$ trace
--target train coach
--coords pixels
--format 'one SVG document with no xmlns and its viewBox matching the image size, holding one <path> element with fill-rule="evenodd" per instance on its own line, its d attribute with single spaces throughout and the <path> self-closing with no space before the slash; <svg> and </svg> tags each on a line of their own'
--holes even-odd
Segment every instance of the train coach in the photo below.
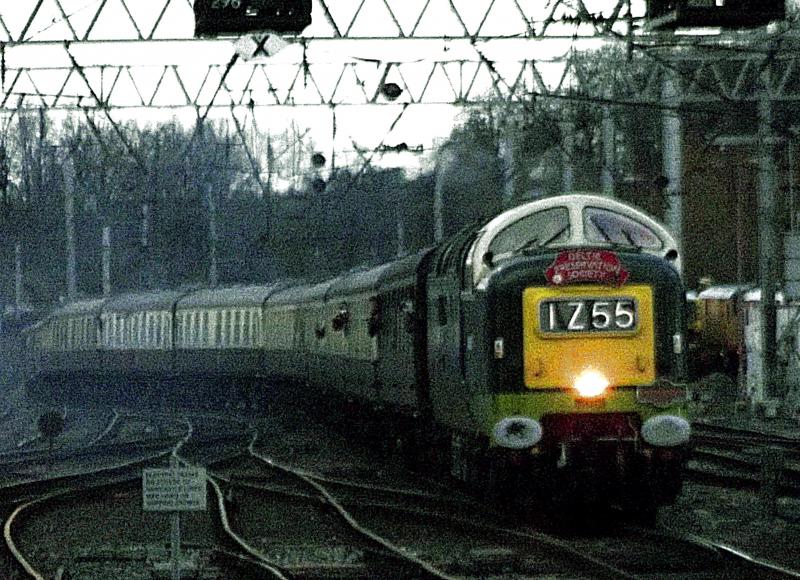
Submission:
<svg viewBox="0 0 800 580">
<path fill-rule="evenodd" d="M 558 495 L 620 505 L 647 512 L 677 496 L 690 429 L 685 417 L 685 293 L 680 280 L 681 261 L 675 241 L 660 224 L 635 208 L 599 195 L 568 195 L 539 200 L 508 210 L 481 225 L 467 228 L 433 248 L 381 266 L 354 271 L 323 282 L 153 293 L 71 305 L 56 311 L 30 334 L 40 378 L 57 378 L 119 375 L 135 386 L 161 377 L 176 380 L 203 373 L 217 381 L 216 392 L 254 393 L 283 382 L 308 404 L 335 402 L 339 415 L 377 417 L 380 433 L 415 455 L 438 456 L 455 477 L 478 485 L 538 489 L 545 498 Z M 136 362 L 147 349 L 159 352 L 141 364 Z M 185 384 L 173 386 L 186 396 Z"/>
</svg>

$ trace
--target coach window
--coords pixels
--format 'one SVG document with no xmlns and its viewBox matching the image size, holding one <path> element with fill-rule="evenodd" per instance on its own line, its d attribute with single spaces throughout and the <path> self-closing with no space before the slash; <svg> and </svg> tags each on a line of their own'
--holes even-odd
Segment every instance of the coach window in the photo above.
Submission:
<svg viewBox="0 0 800 580">
<path fill-rule="evenodd" d="M 202 341 L 204 345 L 210 345 L 211 343 L 209 312 L 205 310 L 202 314 Z"/>
<path fill-rule="evenodd" d="M 251 336 L 252 344 L 257 345 L 259 340 L 258 333 L 258 327 L 257 325 L 260 312 L 258 309 L 253 309 L 251 313 Z"/>
<path fill-rule="evenodd" d="M 237 345 L 241 345 L 241 311 L 237 309 L 234 313 L 234 329 L 233 344 Z"/>
<path fill-rule="evenodd" d="M 117 315 L 117 328 L 116 343 L 118 347 L 122 347 L 125 343 L 125 331 L 127 323 L 127 319 L 121 315 Z"/>
<path fill-rule="evenodd" d="M 251 336 L 250 330 L 251 331 L 250 325 L 251 321 L 251 310 L 245 310 L 243 316 L 243 344 L 247 346 L 251 345 L 250 335 Z"/>
<path fill-rule="evenodd" d="M 149 337 L 150 343 L 153 347 L 157 347 L 158 345 L 157 331 L 160 314 L 156 313 L 151 313 L 150 318 Z"/>
<path fill-rule="evenodd" d="M 145 313 L 139 313 L 137 316 L 137 334 L 136 338 L 139 345 L 143 345 L 145 340 L 145 329 L 146 331 L 145 322 Z"/>
<path fill-rule="evenodd" d="M 195 346 L 200 346 L 202 343 L 202 314 L 203 313 L 199 312 L 194 313 L 195 318 L 194 323 L 193 342 Z"/>
<path fill-rule="evenodd" d="M 229 310 L 224 310 L 224 324 L 223 343 L 226 345 L 232 345 L 232 312 Z"/>
<path fill-rule="evenodd" d="M 448 305 L 447 302 L 447 298 L 444 294 L 437 297 L 437 320 L 439 325 L 443 326 L 447 324 L 447 309 Z"/>
</svg>

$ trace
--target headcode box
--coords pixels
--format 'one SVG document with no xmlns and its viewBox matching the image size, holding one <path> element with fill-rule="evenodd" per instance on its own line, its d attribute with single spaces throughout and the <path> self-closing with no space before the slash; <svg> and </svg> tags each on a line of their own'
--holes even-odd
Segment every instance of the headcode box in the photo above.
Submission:
<svg viewBox="0 0 800 580">
<path fill-rule="evenodd" d="M 144 511 L 205 511 L 207 506 L 206 493 L 206 468 L 149 468 L 144 470 L 142 481 Z"/>
</svg>

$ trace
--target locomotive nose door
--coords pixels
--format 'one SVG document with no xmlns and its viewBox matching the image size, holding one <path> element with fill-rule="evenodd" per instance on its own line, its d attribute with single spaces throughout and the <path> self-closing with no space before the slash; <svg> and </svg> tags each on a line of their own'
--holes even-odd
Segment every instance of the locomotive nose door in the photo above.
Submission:
<svg viewBox="0 0 800 580">
<path fill-rule="evenodd" d="M 576 380 L 590 370 L 600 372 L 611 386 L 628 386 L 652 384 L 655 379 L 654 334 L 652 303 L 652 288 L 644 285 L 627 285 L 620 287 L 577 285 L 564 288 L 529 288 L 524 291 L 523 302 L 524 377 L 527 388 L 566 387 L 575 386 Z"/>
</svg>

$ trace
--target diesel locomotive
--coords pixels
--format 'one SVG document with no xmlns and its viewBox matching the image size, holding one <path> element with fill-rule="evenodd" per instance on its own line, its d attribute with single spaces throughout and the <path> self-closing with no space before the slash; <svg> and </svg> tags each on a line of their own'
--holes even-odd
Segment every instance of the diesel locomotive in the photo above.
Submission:
<svg viewBox="0 0 800 580">
<path fill-rule="evenodd" d="M 677 496 L 691 427 L 685 417 L 685 292 L 680 279 L 681 259 L 674 239 L 657 221 L 631 206 L 598 195 L 574 194 L 541 199 L 510 209 L 482 224 L 466 228 L 433 248 L 375 267 L 353 271 L 319 283 L 284 282 L 260 286 L 161 291 L 84 301 L 59 308 L 27 333 L 35 378 L 30 388 L 49 398 L 65 395 L 125 400 L 146 398 L 203 399 L 241 394 L 252 400 L 274 388 L 293 389 L 307 405 L 335 400 L 360 413 L 380 417 L 377 427 L 412 455 L 436 455 L 458 479 L 489 487 L 517 486 L 548 497 L 565 496 L 649 511 Z"/>
</svg>

